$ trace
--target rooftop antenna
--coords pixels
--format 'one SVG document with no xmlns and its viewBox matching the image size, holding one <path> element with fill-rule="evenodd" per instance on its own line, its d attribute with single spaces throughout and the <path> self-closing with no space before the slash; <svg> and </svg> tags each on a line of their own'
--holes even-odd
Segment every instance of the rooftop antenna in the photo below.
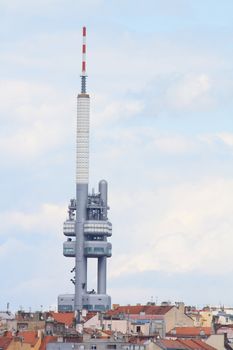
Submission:
<svg viewBox="0 0 233 350">
<path fill-rule="evenodd" d="M 82 51 L 82 66 L 81 83 L 81 92 L 82 94 L 86 94 L 86 76 L 87 78 L 86 69 L 86 27 L 83 27 L 82 34 L 83 38 Z"/>
</svg>

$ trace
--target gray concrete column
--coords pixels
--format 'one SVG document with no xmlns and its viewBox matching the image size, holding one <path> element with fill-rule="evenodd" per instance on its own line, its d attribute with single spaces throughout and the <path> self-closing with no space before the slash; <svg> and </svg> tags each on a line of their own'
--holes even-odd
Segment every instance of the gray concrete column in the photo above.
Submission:
<svg viewBox="0 0 233 350">
<path fill-rule="evenodd" d="M 107 205 L 108 197 L 107 199 L 108 191 L 108 185 L 106 180 L 102 180 L 99 182 L 99 186 L 100 198 L 103 200 L 104 204 L 103 217 L 100 219 L 107 220 L 107 207 L 108 203 Z"/>
<path fill-rule="evenodd" d="M 86 288 L 86 280 L 85 276 L 86 266 L 84 254 L 84 223 L 86 219 L 86 211 L 88 191 L 88 184 L 76 184 L 77 194 L 77 201 L 76 228 L 76 243 L 75 272 L 75 301 L 74 305 L 76 311 L 82 311 L 82 297 L 85 292 Z"/>
<path fill-rule="evenodd" d="M 98 279 L 97 288 L 98 294 L 106 294 L 106 278 L 107 268 L 106 257 L 99 257 L 98 260 Z"/>
<path fill-rule="evenodd" d="M 84 274 L 85 284 L 85 292 L 87 292 L 87 273 L 88 265 L 88 261 L 87 257 L 84 257 L 84 262 L 85 270 Z"/>
</svg>

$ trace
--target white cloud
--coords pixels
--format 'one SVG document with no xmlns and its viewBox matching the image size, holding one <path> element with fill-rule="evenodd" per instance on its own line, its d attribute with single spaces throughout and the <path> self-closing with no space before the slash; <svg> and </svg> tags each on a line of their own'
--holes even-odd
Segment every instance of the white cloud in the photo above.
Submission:
<svg viewBox="0 0 233 350">
<path fill-rule="evenodd" d="M 0 229 L 1 233 L 5 235 L 7 231 L 12 237 L 15 233 L 17 237 L 22 231 L 28 233 L 37 231 L 36 232 L 43 235 L 58 235 L 62 230 L 62 224 L 65 219 L 66 208 L 67 207 L 49 203 L 44 203 L 38 210 L 33 212 L 13 211 L 0 212 Z"/>
<path fill-rule="evenodd" d="M 212 133 L 199 135 L 198 137 L 201 141 L 217 151 L 220 149 L 222 149 L 222 146 L 224 146 L 230 149 L 233 147 L 233 133 L 229 132 L 220 132 L 216 133 Z"/>
<path fill-rule="evenodd" d="M 144 155 L 144 158 L 153 157 L 157 154 L 174 155 L 191 155 L 206 149 L 206 141 L 198 136 L 187 136 L 182 134 L 163 132 L 158 129 L 142 126 L 143 127 L 131 126 L 127 128 L 123 128 L 115 127 L 115 131 L 110 133 L 108 127 L 107 129 L 104 124 L 102 129 L 96 130 L 97 140 L 99 142 L 104 139 L 108 143 L 108 147 L 106 147 L 101 154 L 101 156 L 109 160 L 118 158 L 118 160 L 122 159 L 124 163 L 126 157 L 129 162 L 131 158 L 135 160 L 135 157 L 142 156 Z"/>
<path fill-rule="evenodd" d="M 193 109 L 207 107 L 211 107 L 214 101 L 211 98 L 211 91 L 212 85 L 210 77 L 206 74 L 191 74 L 189 73 L 183 77 L 174 81 L 168 88 L 166 92 L 166 101 L 172 108 L 185 109 Z"/>
<path fill-rule="evenodd" d="M 9 238 L 5 243 L 0 244 L 0 257 L 1 267 L 5 266 L 1 271 L 1 278 L 6 281 L 2 286 L 2 296 L 1 303 L 5 300 L 10 302 L 12 309 L 16 311 L 20 304 L 25 310 L 32 306 L 32 310 L 38 310 L 43 303 L 44 309 L 48 309 L 51 305 L 56 308 L 58 294 L 69 293 L 73 293 L 73 286 L 70 280 L 71 276 L 69 271 L 73 268 L 74 264 L 73 259 L 67 259 L 62 254 L 62 241 L 64 241 L 62 234 L 54 239 L 50 234 L 51 226 L 48 226 L 45 240 L 40 235 L 40 242 L 37 244 L 33 244 L 32 240 L 29 239 L 23 243 L 19 235 L 16 239 Z M 33 233 L 36 234 L 35 230 Z"/>
<path fill-rule="evenodd" d="M 211 178 L 194 185 L 194 184 L 173 185 L 168 188 L 162 187 L 156 192 L 147 192 L 138 190 L 136 194 L 122 193 L 114 194 L 111 198 L 113 211 L 117 211 L 118 221 L 122 215 L 128 216 L 125 224 L 117 225 L 117 231 L 118 240 L 124 241 L 126 245 L 121 245 L 121 249 L 117 248 L 117 252 L 110 264 L 110 276 L 118 276 L 129 273 L 152 270 L 172 272 L 183 272 L 200 271 L 208 273 L 219 273 L 223 270 L 230 273 L 232 268 L 230 263 L 231 249 L 233 242 L 232 230 L 233 224 L 232 208 L 233 204 L 232 194 L 233 180 L 215 179 Z"/>
<path fill-rule="evenodd" d="M 23 128 L 18 129 L 15 134 L 13 134 L 7 137 L 2 137 L 0 141 L 0 153 L 13 163 L 17 160 L 22 159 L 33 158 L 38 155 L 44 153 L 51 148 L 60 144 L 62 134 L 61 130 L 51 129 L 44 124 L 40 122 L 35 122 L 31 127 Z"/>
<path fill-rule="evenodd" d="M 153 141 L 150 143 L 149 148 L 152 150 L 157 150 L 162 153 L 175 154 L 179 154 L 190 153 L 198 149 L 198 144 L 196 141 L 184 136 L 180 135 L 171 135 L 167 136 L 165 135 L 161 135 L 157 137 L 155 136 Z"/>
<path fill-rule="evenodd" d="M 11 110 L 11 114 L 5 116 L 4 113 L 1 113 L 1 119 L 7 118 L 11 117 L 16 118 L 20 116 L 21 118 L 25 116 L 21 114 L 16 114 L 20 109 L 26 106 L 34 107 L 34 109 L 39 106 L 55 100 L 55 93 L 54 89 L 50 86 L 45 84 L 25 81 L 21 80 L 0 80 L 0 91 L 2 99 L 1 105 L 1 109 L 6 112 Z M 29 116 L 33 119 L 33 114 Z M 49 95 L 49 101 L 47 100 Z"/>
<path fill-rule="evenodd" d="M 69 122 L 67 122 L 67 113 L 71 115 L 73 113 L 72 109 L 73 105 L 71 99 L 60 95 L 62 93 L 53 87 L 48 85 L 37 83 L 30 83 L 26 81 L 11 81 L 0 81 L 0 93 L 2 97 L 2 102 L 0 108 L 0 113 L 2 121 L 6 126 L 6 130 L 2 131 L 2 135 L 0 141 L 0 153 L 3 159 L 11 160 L 12 163 L 19 160 L 23 161 L 45 153 L 65 143 L 67 139 L 67 135 L 72 133 L 72 127 L 76 119 L 71 117 Z M 10 121 L 11 127 L 8 126 Z"/>
<path fill-rule="evenodd" d="M 22 256 L 27 254 L 29 251 L 29 247 L 24 243 L 11 237 L 8 240 L 1 244 L 0 245 L 0 261 L 1 261 L 3 265 L 5 261 L 6 262 L 9 257 L 9 256 L 13 257 L 20 252 L 21 252 Z"/>
<path fill-rule="evenodd" d="M 144 102 L 138 99 L 120 98 L 113 100 L 112 96 L 108 95 L 100 95 L 96 94 L 93 99 L 92 106 L 93 110 L 91 114 L 91 122 L 93 127 L 98 127 L 103 126 L 110 123 L 129 119 L 134 117 L 140 113 L 142 113 L 144 108 Z"/>
<path fill-rule="evenodd" d="M 225 132 L 221 132 L 223 133 L 218 133 L 217 136 L 224 144 L 230 147 L 233 147 L 233 133 Z"/>
<path fill-rule="evenodd" d="M 29 0 L 13 0 L 9 1 L 5 0 L 1 0 L 1 6 L 5 9 L 9 11 L 18 13 L 23 11 L 30 15 L 38 13 L 38 11 L 44 13 L 45 5 L 47 10 L 47 12 L 49 7 L 51 11 L 54 10 L 54 7 L 67 6 L 67 3 L 63 3 L 65 2 L 61 0 L 41 0 L 41 1 L 37 3 L 33 2 L 33 3 Z M 100 6 L 103 2 L 103 0 L 78 0 L 77 2 L 81 9 L 85 6 L 89 7 L 90 9 L 94 7 Z"/>
</svg>

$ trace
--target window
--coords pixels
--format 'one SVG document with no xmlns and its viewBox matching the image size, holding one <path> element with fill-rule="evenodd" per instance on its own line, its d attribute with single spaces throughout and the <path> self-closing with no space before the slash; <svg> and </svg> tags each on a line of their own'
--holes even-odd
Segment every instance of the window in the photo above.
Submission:
<svg viewBox="0 0 233 350">
<path fill-rule="evenodd" d="M 94 250 L 95 253 L 104 253 L 104 248 L 100 247 L 95 247 Z"/>
<path fill-rule="evenodd" d="M 116 349 L 116 344 L 108 344 L 107 347 L 107 349 L 112 349 L 110 350 L 115 349 Z"/>
<path fill-rule="evenodd" d="M 84 304 L 86 305 L 83 305 L 83 308 L 87 310 L 93 310 L 93 306 L 88 304 Z"/>
<path fill-rule="evenodd" d="M 72 309 L 72 305 L 59 305 L 58 307 L 58 311 L 61 312 L 72 311 L 73 307 Z"/>
<path fill-rule="evenodd" d="M 84 249 L 85 254 L 93 253 L 92 252 L 92 248 L 90 247 L 88 247 Z"/>
<path fill-rule="evenodd" d="M 95 305 L 96 312 L 97 311 L 104 311 L 105 309 L 104 305 Z"/>
<path fill-rule="evenodd" d="M 74 253 L 74 249 L 72 248 L 64 248 L 64 253 L 69 254 L 67 253 L 73 254 Z"/>
<path fill-rule="evenodd" d="M 91 350 L 96 350 L 97 349 L 96 345 L 91 345 Z"/>
</svg>

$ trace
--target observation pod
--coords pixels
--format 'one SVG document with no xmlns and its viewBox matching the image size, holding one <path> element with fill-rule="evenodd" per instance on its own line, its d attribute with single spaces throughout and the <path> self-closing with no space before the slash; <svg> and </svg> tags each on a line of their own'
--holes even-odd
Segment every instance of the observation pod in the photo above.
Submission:
<svg viewBox="0 0 233 350">
<path fill-rule="evenodd" d="M 111 257 L 112 253 L 112 247 L 111 243 L 104 241 L 95 241 L 97 242 L 89 241 L 85 241 L 84 246 L 84 255 L 87 257 L 92 258 L 96 258 L 104 256 L 107 257 Z M 69 240 L 63 243 L 63 255 L 67 257 L 75 257 L 76 252 L 75 248 L 76 242 L 74 241 Z"/>
<path fill-rule="evenodd" d="M 69 220 L 69 219 L 65 221 L 63 225 L 63 231 L 64 235 L 70 237 L 74 237 L 75 235 L 75 220 Z"/>
</svg>

